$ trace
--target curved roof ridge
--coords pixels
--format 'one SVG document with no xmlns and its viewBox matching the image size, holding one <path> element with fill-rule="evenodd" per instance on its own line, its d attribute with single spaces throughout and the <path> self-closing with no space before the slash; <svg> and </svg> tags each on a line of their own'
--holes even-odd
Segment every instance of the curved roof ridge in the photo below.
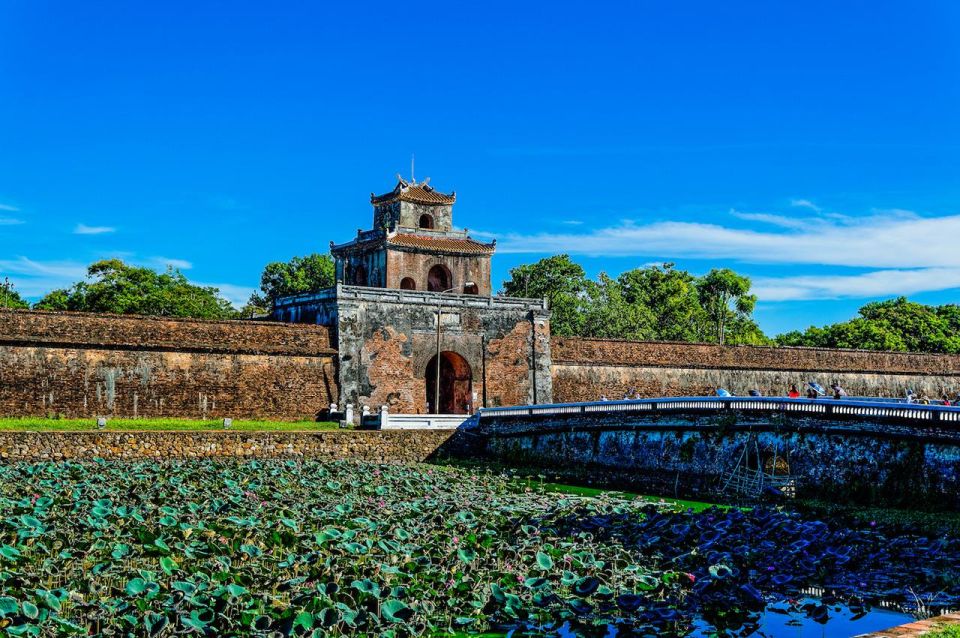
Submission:
<svg viewBox="0 0 960 638">
<path fill-rule="evenodd" d="M 399 176 L 397 183 L 392 191 L 381 195 L 371 194 L 371 203 L 375 205 L 397 201 L 405 201 L 413 203 L 432 205 L 450 205 L 456 202 L 456 192 L 454 191 L 449 194 L 442 193 L 429 185 L 429 177 L 418 183 L 412 180 L 408 181 Z"/>
</svg>

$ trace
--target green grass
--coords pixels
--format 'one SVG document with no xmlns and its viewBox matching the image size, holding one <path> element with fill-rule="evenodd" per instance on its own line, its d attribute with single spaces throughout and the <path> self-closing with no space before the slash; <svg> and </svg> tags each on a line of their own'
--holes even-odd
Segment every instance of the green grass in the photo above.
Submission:
<svg viewBox="0 0 960 638">
<path fill-rule="evenodd" d="M 540 489 L 546 492 L 567 494 L 591 497 L 597 497 L 606 493 L 613 493 L 630 500 L 641 500 L 654 503 L 669 503 L 677 506 L 685 510 L 690 509 L 696 513 L 715 506 L 723 508 L 730 507 L 711 503 L 639 494 L 631 492 L 623 492 L 612 490 L 548 482 L 540 483 L 529 480 L 528 484 L 531 488 Z"/>
<path fill-rule="evenodd" d="M 670 503 L 682 509 L 690 509 L 697 513 L 711 507 L 726 509 L 736 506 L 725 504 L 695 501 L 638 493 L 607 488 L 590 487 L 565 483 L 544 481 L 543 469 L 515 467 L 485 460 L 457 459 L 444 459 L 437 467 L 449 470 L 458 469 L 499 474 L 514 474 L 513 483 L 520 489 L 529 488 L 549 492 L 591 497 L 596 497 L 606 494 L 615 494 L 630 500 L 640 499 L 652 503 Z M 558 478 L 576 481 L 577 477 L 554 476 Z"/>
<path fill-rule="evenodd" d="M 954 624 L 949 625 L 945 625 L 934 630 L 934 631 L 923 634 L 924 638 L 960 638 L 960 625 Z"/>
<path fill-rule="evenodd" d="M 108 419 L 105 431 L 178 431 L 223 430 L 222 419 L 210 420 L 145 418 L 141 419 Z M 0 418 L 0 431 L 97 431 L 96 419 L 54 419 L 25 417 L 27 418 Z M 332 430 L 339 429 L 339 425 L 334 422 L 299 421 L 295 422 L 247 420 L 234 420 L 230 429 L 245 431 L 275 431 Z"/>
</svg>

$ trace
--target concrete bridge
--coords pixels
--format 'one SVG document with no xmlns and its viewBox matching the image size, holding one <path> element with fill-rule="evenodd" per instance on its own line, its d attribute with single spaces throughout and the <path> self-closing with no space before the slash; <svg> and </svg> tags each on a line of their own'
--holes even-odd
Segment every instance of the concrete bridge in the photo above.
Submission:
<svg viewBox="0 0 960 638">
<path fill-rule="evenodd" d="M 796 495 L 855 502 L 960 507 L 960 407 L 918 404 L 888 399 L 792 399 L 776 397 L 680 397 L 669 398 L 490 408 L 482 410 L 469 426 L 484 454 L 502 462 L 538 466 L 567 471 L 578 467 L 585 476 L 602 474 L 635 489 L 654 489 L 686 495 L 716 492 L 733 483 L 762 488 L 765 480 L 779 484 L 789 481 Z"/>
</svg>

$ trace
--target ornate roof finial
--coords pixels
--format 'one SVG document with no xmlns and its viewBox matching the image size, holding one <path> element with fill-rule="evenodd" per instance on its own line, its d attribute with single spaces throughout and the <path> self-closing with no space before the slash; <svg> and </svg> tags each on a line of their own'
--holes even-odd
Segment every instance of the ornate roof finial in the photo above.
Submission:
<svg viewBox="0 0 960 638">
<path fill-rule="evenodd" d="M 411 153 L 411 183 L 416 186 L 415 173 L 415 154 Z"/>
</svg>

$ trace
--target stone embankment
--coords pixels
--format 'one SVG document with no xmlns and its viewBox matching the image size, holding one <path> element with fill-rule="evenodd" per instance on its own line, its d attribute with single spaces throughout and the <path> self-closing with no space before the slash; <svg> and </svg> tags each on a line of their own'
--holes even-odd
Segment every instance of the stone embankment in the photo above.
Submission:
<svg viewBox="0 0 960 638">
<path fill-rule="evenodd" d="M 314 432 L 224 431 L 105 431 L 69 432 L 0 432 L 0 462 L 20 461 L 158 458 L 163 459 L 222 458 L 290 458 L 349 459 L 373 462 L 422 462 L 433 458 L 447 456 L 456 444 L 454 431 L 343 431 Z"/>
</svg>

